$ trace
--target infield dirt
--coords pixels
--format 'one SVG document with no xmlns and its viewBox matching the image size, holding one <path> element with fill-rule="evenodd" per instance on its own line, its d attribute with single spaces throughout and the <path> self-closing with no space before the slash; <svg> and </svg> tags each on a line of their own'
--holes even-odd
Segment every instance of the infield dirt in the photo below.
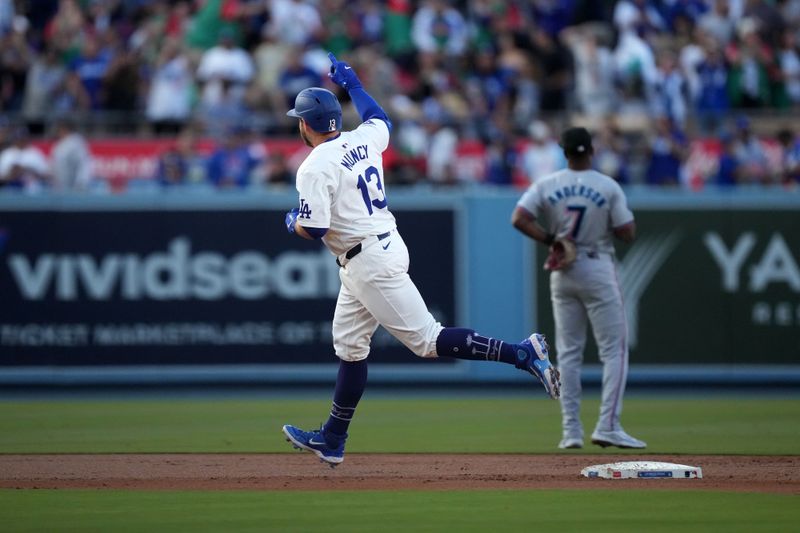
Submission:
<svg viewBox="0 0 800 533">
<path fill-rule="evenodd" d="M 109 489 L 216 490 L 347 490 L 544 489 L 631 489 L 716 490 L 800 494 L 800 456 L 636 455 L 588 455 L 566 454 L 543 455 L 503 454 L 347 454 L 345 462 L 334 470 L 321 463 L 310 453 L 292 454 L 58 454 L 0 455 L 0 488 L 76 489 L 81 488 Z M 590 465 L 633 460 L 665 461 L 702 467 L 704 478 L 687 480 L 647 479 L 608 480 L 583 478 L 580 469 Z"/>
</svg>

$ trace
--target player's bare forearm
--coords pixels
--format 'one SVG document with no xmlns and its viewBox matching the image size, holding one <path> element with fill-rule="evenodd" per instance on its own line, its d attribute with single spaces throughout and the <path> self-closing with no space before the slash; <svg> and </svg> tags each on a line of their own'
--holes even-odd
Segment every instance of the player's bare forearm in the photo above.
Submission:
<svg viewBox="0 0 800 533">
<path fill-rule="evenodd" d="M 628 223 L 618 227 L 614 228 L 613 232 L 616 237 L 626 243 L 630 243 L 634 241 L 636 237 L 636 226 L 634 220 Z"/>
<path fill-rule="evenodd" d="M 310 240 L 314 240 L 314 236 L 313 238 L 300 224 L 295 224 L 295 234 L 305 239 Z"/>
<path fill-rule="evenodd" d="M 518 207 L 513 211 L 511 222 L 516 229 L 530 238 L 547 245 L 552 244 L 554 236 L 546 231 L 542 226 L 538 224 L 534 216 L 523 208 Z"/>
</svg>

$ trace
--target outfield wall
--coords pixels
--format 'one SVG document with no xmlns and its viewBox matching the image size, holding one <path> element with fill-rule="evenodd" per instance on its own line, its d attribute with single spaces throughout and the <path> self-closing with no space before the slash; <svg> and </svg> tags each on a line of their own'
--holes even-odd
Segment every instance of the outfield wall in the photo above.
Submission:
<svg viewBox="0 0 800 533">
<path fill-rule="evenodd" d="M 210 193 L 172 190 L 151 194 L 116 196 L 0 197 L 0 383 L 329 382 L 335 363 L 330 345 L 330 322 L 335 304 L 338 269 L 326 250 L 285 233 L 282 214 L 297 201 L 291 191 Z M 726 193 L 632 190 L 628 193 L 640 227 L 640 239 L 630 247 L 620 247 L 620 281 L 625 294 L 631 344 L 631 381 L 800 382 L 800 194 L 739 190 Z M 520 339 L 534 329 L 553 335 L 547 276 L 541 269 L 543 250 L 524 240 L 508 223 L 520 191 L 478 188 L 460 192 L 425 189 L 392 192 L 389 201 L 411 253 L 411 273 L 431 309 L 444 324 L 468 325 L 499 338 Z M 375 336 L 371 382 L 418 383 L 479 381 L 518 382 L 527 377 L 492 363 L 419 361 L 382 330 Z M 586 353 L 588 379 L 600 379 L 593 345 Z"/>
</svg>

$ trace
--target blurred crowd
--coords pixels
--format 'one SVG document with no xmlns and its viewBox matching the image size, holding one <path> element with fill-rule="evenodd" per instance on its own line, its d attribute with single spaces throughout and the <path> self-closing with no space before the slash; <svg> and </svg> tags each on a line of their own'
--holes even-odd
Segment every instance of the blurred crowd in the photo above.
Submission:
<svg viewBox="0 0 800 533">
<path fill-rule="evenodd" d="M 794 131 L 775 127 L 766 140 L 755 135 L 748 113 L 770 111 L 781 117 L 800 108 L 800 0 L 383 0 L 0 0 L 0 111 L 14 119 L 0 145 L 0 184 L 25 184 L 25 188 L 85 186 L 92 178 L 73 163 L 68 177 L 56 168 L 56 149 L 45 167 L 30 145 L 30 136 L 53 135 L 74 154 L 88 150 L 79 131 L 92 124 L 99 133 L 216 138 L 218 156 L 194 153 L 181 142 L 161 156 L 157 180 L 166 184 L 191 178 L 193 167 L 214 185 L 291 181 L 291 173 L 282 157 L 259 152 L 256 143 L 237 144 L 243 131 L 262 137 L 294 135 L 296 123 L 284 115 L 298 92 L 309 85 L 329 86 L 327 51 L 353 63 L 370 93 L 386 108 L 395 123 L 394 158 L 386 177 L 396 183 L 480 181 L 497 184 L 524 184 L 565 165 L 555 138 L 562 127 L 577 123 L 589 126 L 595 135 L 596 166 L 624 184 L 687 185 L 695 178 L 688 164 L 692 139 L 719 138 L 718 165 L 701 180 L 724 185 L 798 183 L 800 150 Z M 459 147 L 468 140 L 485 148 L 485 163 L 478 174 L 459 167 Z M 346 123 L 356 123 L 354 111 L 346 105 Z"/>
</svg>

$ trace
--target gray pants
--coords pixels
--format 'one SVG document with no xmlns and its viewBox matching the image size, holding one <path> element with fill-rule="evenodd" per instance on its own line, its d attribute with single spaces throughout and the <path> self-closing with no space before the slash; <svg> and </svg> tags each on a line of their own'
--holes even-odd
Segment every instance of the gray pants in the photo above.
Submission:
<svg viewBox="0 0 800 533">
<path fill-rule="evenodd" d="M 596 430 L 611 431 L 620 429 L 620 418 L 628 368 L 628 353 L 626 324 L 621 290 L 617 277 L 615 259 L 609 254 L 599 254 L 594 258 L 581 253 L 575 263 L 566 270 L 553 272 L 550 281 L 554 313 L 557 360 L 562 382 L 561 397 L 563 435 L 583 438 L 583 428 L 580 420 L 581 384 L 581 370 L 587 332 L 587 319 L 591 324 L 599 352 L 599 359 L 603 366 L 602 397 Z"/>
</svg>

